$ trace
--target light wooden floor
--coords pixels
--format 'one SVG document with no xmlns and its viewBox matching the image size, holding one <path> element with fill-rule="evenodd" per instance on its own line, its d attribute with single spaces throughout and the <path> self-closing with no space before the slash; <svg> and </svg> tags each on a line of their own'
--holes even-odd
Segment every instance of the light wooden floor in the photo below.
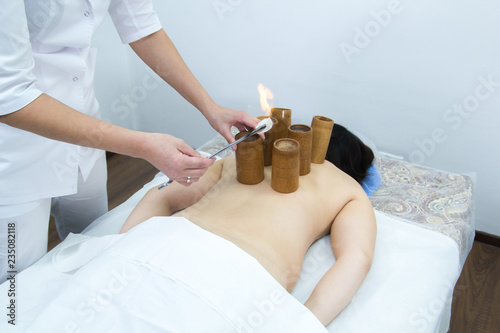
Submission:
<svg viewBox="0 0 500 333">
<path fill-rule="evenodd" d="M 500 248 L 479 242 L 475 242 L 455 289 L 454 295 L 450 333 L 500 333 Z M 110 210 L 122 203 L 145 184 L 150 181 L 158 171 L 145 161 L 119 155 L 113 155 L 108 158 L 108 193 Z M 53 248 L 59 240 L 52 220 L 49 229 L 49 249 Z"/>
</svg>

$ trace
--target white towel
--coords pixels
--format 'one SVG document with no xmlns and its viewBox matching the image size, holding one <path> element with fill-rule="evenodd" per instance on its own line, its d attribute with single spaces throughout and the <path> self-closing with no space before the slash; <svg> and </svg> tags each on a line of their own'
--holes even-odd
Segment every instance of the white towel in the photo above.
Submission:
<svg viewBox="0 0 500 333">
<path fill-rule="evenodd" d="M 100 246 L 94 237 L 92 247 L 107 248 L 104 253 L 95 257 L 76 272 L 32 324 L 28 332 L 59 332 L 68 331 L 95 332 L 216 332 L 220 333 L 229 332 L 290 332 L 327 332 L 325 328 L 311 312 L 291 295 L 251 256 L 232 243 L 193 224 L 184 218 L 174 217 L 156 217 L 134 228 L 125 235 L 110 242 L 110 238 L 103 237 Z M 77 255 L 80 251 L 61 251 L 64 260 L 54 259 L 58 263 L 64 262 L 66 267 L 72 269 L 79 265 L 71 265 L 71 252 L 75 253 L 75 263 L 85 262 L 88 258 Z M 85 242 L 77 242 L 81 248 Z"/>
</svg>

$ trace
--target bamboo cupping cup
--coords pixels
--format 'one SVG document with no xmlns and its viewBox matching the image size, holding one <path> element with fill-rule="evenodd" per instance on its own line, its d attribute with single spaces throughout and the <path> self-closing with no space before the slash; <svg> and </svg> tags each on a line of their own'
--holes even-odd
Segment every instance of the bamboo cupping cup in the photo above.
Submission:
<svg viewBox="0 0 500 333">
<path fill-rule="evenodd" d="M 235 154 L 236 158 L 236 163 L 237 179 L 241 184 L 252 185 L 260 183 L 264 178 L 264 164 L 263 141 L 258 135 L 253 135 L 237 144 L 237 149 Z M 245 131 L 237 134 L 234 138 L 237 140 L 249 132 Z"/>
<path fill-rule="evenodd" d="M 320 164 L 324 163 L 327 151 L 329 144 L 332 131 L 335 122 L 331 119 L 323 116 L 314 116 L 311 125 L 313 131 L 312 140 L 312 151 L 311 162 L 316 164 Z"/>
<path fill-rule="evenodd" d="M 296 140 L 288 138 L 283 138 L 274 142 L 272 161 L 272 168 L 271 185 L 274 190 L 281 193 L 291 193 L 297 190 L 299 185 L 299 176 L 300 162 L 299 158 L 300 154 L 299 149 L 299 144 Z"/>
<path fill-rule="evenodd" d="M 265 138 L 263 143 L 264 145 L 264 166 L 268 166 L 271 165 L 272 161 L 272 153 L 274 141 L 276 140 L 277 132 L 278 128 L 277 124 L 278 122 L 275 118 L 267 116 L 259 116 L 258 119 L 262 120 L 270 117 L 273 122 L 273 127 L 265 133 Z"/>
<path fill-rule="evenodd" d="M 287 137 L 288 128 L 291 124 L 291 109 L 281 108 L 272 108 L 271 111 L 271 117 L 276 119 L 278 121 L 277 128 L 277 133 L 275 139 L 276 140 Z"/>
<path fill-rule="evenodd" d="M 310 172 L 311 168 L 310 164 L 311 164 L 312 137 L 312 130 L 310 126 L 299 124 L 293 124 L 288 129 L 288 137 L 295 140 L 299 142 L 300 148 L 300 170 L 299 175 L 306 175 Z"/>
</svg>

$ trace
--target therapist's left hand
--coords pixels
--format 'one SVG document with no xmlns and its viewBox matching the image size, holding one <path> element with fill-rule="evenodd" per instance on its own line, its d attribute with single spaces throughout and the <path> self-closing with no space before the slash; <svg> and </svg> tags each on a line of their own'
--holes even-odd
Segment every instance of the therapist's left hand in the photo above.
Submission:
<svg viewBox="0 0 500 333">
<path fill-rule="evenodd" d="M 229 144 L 235 141 L 233 134 L 231 132 L 231 127 L 234 126 L 241 131 L 251 130 L 255 128 L 259 122 L 259 119 L 251 116 L 244 111 L 231 109 L 215 105 L 206 116 L 207 119 L 212 127 L 226 139 Z M 237 148 L 234 145 L 233 150 Z"/>
</svg>

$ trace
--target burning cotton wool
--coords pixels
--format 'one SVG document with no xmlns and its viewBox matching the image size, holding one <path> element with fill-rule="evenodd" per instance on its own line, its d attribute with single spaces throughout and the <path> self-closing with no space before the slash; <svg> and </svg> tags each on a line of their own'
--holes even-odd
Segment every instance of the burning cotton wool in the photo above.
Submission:
<svg viewBox="0 0 500 333">
<path fill-rule="evenodd" d="M 271 118 L 265 118 L 261 120 L 256 127 L 257 128 L 264 128 L 260 130 L 259 129 L 259 133 L 264 133 L 269 131 L 273 126 L 273 122 Z"/>
</svg>

